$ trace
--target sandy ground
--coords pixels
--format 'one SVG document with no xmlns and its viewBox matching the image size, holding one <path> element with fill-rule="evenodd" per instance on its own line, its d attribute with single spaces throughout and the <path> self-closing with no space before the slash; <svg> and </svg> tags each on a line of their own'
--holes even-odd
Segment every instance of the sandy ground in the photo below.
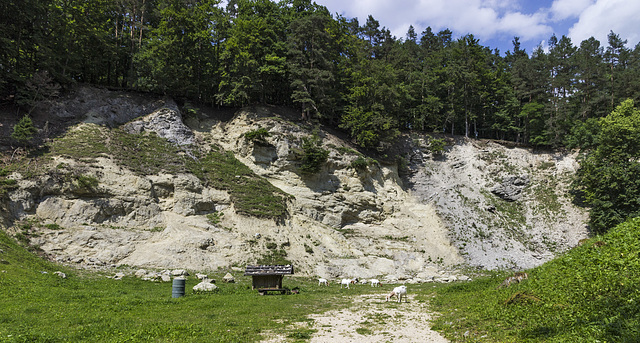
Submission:
<svg viewBox="0 0 640 343">
<path fill-rule="evenodd" d="M 427 304 L 414 300 L 412 295 L 408 295 L 408 302 L 397 303 L 385 302 L 385 294 L 373 294 L 356 297 L 351 308 L 309 316 L 314 322 L 311 328 L 317 330 L 308 342 L 315 343 L 348 343 L 352 342 L 363 343 L 391 342 L 396 343 L 430 342 L 437 343 L 444 343 L 449 342 L 437 332 L 430 329 L 430 322 L 432 315 L 429 311 Z M 290 340 L 282 336 L 275 336 L 261 342 L 264 343 L 288 342 Z"/>
</svg>

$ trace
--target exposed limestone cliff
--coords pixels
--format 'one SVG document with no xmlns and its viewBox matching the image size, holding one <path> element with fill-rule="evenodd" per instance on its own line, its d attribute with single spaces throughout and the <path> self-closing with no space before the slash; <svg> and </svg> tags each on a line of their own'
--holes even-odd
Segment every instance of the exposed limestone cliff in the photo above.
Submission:
<svg viewBox="0 0 640 343">
<path fill-rule="evenodd" d="M 176 145 L 208 147 L 213 144 L 231 152 L 255 173 L 291 196 L 287 203 L 288 215 L 281 220 L 263 219 L 238 214 L 229 192 L 217 189 L 187 171 L 142 174 L 123 167 L 106 155 L 83 161 L 54 155 L 44 171 L 35 176 L 11 175 L 19 185 L 7 195 L 8 221 L 14 225 L 29 220 L 40 233 L 30 240 L 59 261 L 88 265 L 105 266 L 122 264 L 152 268 L 182 268 L 196 270 L 212 270 L 253 263 L 270 254 L 282 254 L 295 264 L 298 272 L 326 277 L 370 277 L 382 275 L 428 279 L 438 275 L 437 270 L 466 263 L 488 268 L 533 266 L 574 245 L 585 236 L 584 211 L 572 205 L 566 196 L 564 186 L 575 167 L 574 157 L 568 154 L 536 153 L 522 149 L 509 149 L 491 142 L 452 141 L 443 157 L 434 157 L 424 146 L 425 135 L 407 139 L 402 155 L 408 163 L 400 177 L 397 165 L 369 161 L 367 167 L 356 169 L 351 164 L 361 155 L 338 137 L 320 129 L 319 135 L 330 156 L 318 174 L 306 175 L 299 172 L 302 138 L 311 135 L 312 128 L 291 118 L 285 111 L 263 107 L 240 110 L 229 119 L 204 110 L 185 119 L 174 101 L 151 99 L 83 88 L 65 102 L 53 108 L 51 114 L 81 119 L 88 128 L 96 124 L 122 128 L 128 132 L 153 132 Z M 518 178 L 525 175 L 529 183 L 516 185 L 519 198 L 509 203 L 490 191 L 511 176 Z M 262 128 L 269 132 L 262 142 L 251 141 L 245 134 Z M 79 182 L 79 175 L 92 182 Z"/>
</svg>

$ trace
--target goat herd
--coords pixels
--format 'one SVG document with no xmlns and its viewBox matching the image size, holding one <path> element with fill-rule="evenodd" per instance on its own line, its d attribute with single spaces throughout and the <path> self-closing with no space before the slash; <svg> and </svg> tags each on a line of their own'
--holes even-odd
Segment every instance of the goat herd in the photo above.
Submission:
<svg viewBox="0 0 640 343">
<path fill-rule="evenodd" d="M 350 284 L 365 284 L 370 283 L 372 287 L 381 287 L 381 282 L 377 279 L 370 279 L 369 282 L 365 280 L 359 280 L 357 277 L 352 279 L 342 279 L 340 283 L 340 289 L 345 288 L 349 289 Z M 400 285 L 402 286 L 395 287 L 391 293 L 386 296 L 386 301 L 388 301 L 392 298 L 397 298 L 398 302 L 401 302 L 403 297 L 405 298 L 405 302 L 407 302 L 406 298 L 407 290 L 405 285 Z M 318 285 L 321 286 L 328 286 L 330 282 L 326 279 L 320 277 Z"/>
</svg>

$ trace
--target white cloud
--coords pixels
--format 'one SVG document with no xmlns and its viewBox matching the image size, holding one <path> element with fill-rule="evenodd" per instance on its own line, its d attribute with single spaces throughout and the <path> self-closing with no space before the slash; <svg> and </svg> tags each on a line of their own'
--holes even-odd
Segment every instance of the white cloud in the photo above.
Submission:
<svg viewBox="0 0 640 343">
<path fill-rule="evenodd" d="M 490 39 L 497 35 L 510 37 L 519 36 L 523 40 L 535 39 L 552 33 L 552 28 L 545 23 L 546 17 L 540 13 L 528 14 L 518 12 L 519 0 L 409 0 L 399 1 L 377 0 L 355 0 L 351 1 L 337 0 L 315 0 L 319 3 L 324 5 L 331 11 L 340 13 L 348 17 L 358 17 L 362 26 L 370 13 L 381 25 L 389 28 L 396 37 L 404 37 L 409 25 L 413 25 L 417 30 L 421 30 L 430 25 L 435 32 L 449 27 L 457 36 L 471 33 L 482 39 Z"/>
<path fill-rule="evenodd" d="M 365 23 L 367 16 L 371 15 L 398 37 L 404 38 L 410 24 L 419 32 L 431 25 L 434 32 L 447 28 L 454 32 L 455 37 L 471 33 L 483 41 L 490 40 L 495 44 L 502 45 L 504 51 L 514 36 L 520 37 L 522 43 L 530 49 L 554 33 L 559 37 L 563 35 L 569 36 L 575 45 L 579 45 L 581 41 L 593 36 L 606 46 L 608 33 L 612 30 L 628 41 L 628 47 L 633 48 L 640 39 L 640 0 L 394 0 L 314 0 L 325 6 L 333 13 L 338 12 L 348 18 L 358 17 L 361 25 Z"/>
<path fill-rule="evenodd" d="M 634 0 L 598 0 L 582 12 L 577 23 L 570 28 L 568 35 L 577 46 L 580 42 L 593 36 L 600 41 L 603 46 L 607 46 L 607 36 L 611 30 L 624 39 L 628 40 L 627 47 L 632 48 L 637 44 L 640 39 L 640 1 Z"/>
<path fill-rule="evenodd" d="M 592 0 L 554 0 L 550 10 L 550 13 L 554 21 L 555 20 L 563 20 L 571 18 L 578 18 L 582 13 L 585 9 L 592 5 L 596 1 Z"/>
<path fill-rule="evenodd" d="M 501 32 L 512 33 L 512 36 L 519 36 L 522 41 L 526 41 L 535 40 L 547 36 L 552 32 L 552 28 L 544 23 L 545 22 L 545 18 L 543 14 L 539 12 L 532 15 L 527 15 L 518 12 L 514 13 L 506 13 L 499 23 Z"/>
</svg>

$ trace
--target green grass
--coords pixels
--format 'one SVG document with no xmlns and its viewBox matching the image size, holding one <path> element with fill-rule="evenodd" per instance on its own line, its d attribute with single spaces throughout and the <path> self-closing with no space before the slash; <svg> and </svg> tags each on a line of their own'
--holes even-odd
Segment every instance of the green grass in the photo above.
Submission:
<svg viewBox="0 0 640 343">
<path fill-rule="evenodd" d="M 212 294 L 194 294 L 190 289 L 198 280 L 187 280 L 186 297 L 171 299 L 171 284 L 147 282 L 130 277 L 117 281 L 98 274 L 67 268 L 41 260 L 0 231 L 0 342 L 169 342 L 173 341 L 256 342 L 269 332 L 280 334 L 291 339 L 305 340 L 314 335 L 312 327 L 301 328 L 298 323 L 309 323 L 309 315 L 352 306 L 352 296 L 373 292 L 370 287 L 353 287 L 349 291 L 334 287 L 319 287 L 316 280 L 285 276 L 285 287 L 300 289 L 300 294 L 260 296 L 250 288 L 250 279 L 236 274 L 236 284 L 218 284 L 220 289 Z M 542 266 L 528 271 L 529 279 L 501 290 L 496 288 L 510 273 L 496 272 L 466 283 L 411 285 L 412 301 L 429 303 L 428 310 L 439 312 L 433 327 L 454 342 L 638 342 L 640 323 L 640 219 L 634 219 Z M 363 334 L 371 333 L 385 317 L 370 316 L 356 328 Z M 59 269 L 69 276 L 64 280 L 52 273 Z M 209 275 L 218 280 L 227 271 L 220 271 Z M 381 295 L 390 289 L 376 289 Z"/>
<path fill-rule="evenodd" d="M 291 196 L 274 186 L 265 179 L 255 174 L 245 165 L 235 158 L 231 152 L 222 152 L 214 149 L 198 161 L 190 161 L 188 167 L 195 175 L 209 183 L 212 187 L 228 191 L 238 213 L 258 217 L 277 219 L 283 219 L 287 214 L 287 202 Z"/>
<path fill-rule="evenodd" d="M 185 155 L 176 147 L 154 133 L 130 134 L 119 129 L 110 129 L 92 124 L 85 124 L 71 129 L 67 134 L 53 141 L 50 145 L 50 154 L 63 156 L 90 163 L 100 157 L 113 158 L 117 164 L 127 168 L 140 175 L 156 174 L 162 171 L 172 173 L 185 171 Z"/>
<path fill-rule="evenodd" d="M 0 338 L 0 342 L 233 342 L 257 342 L 267 331 L 298 339 L 307 339 L 315 332 L 292 324 L 309 322 L 308 315 L 351 306 L 350 295 L 371 292 L 369 288 L 342 290 L 338 287 L 317 287 L 317 280 L 286 276 L 282 284 L 289 288 L 299 287 L 301 294 L 259 296 L 250 286 L 252 280 L 242 275 L 236 275 L 236 284 L 218 283 L 219 290 L 211 294 L 194 294 L 191 289 L 199 280 L 187 279 L 185 297 L 171 298 L 172 284 L 143 281 L 130 276 L 120 280 L 114 280 L 99 274 L 63 267 L 38 258 L 0 231 Z M 219 281 L 225 271 L 208 274 Z M 52 273 L 59 270 L 67 274 L 67 278 L 63 279 Z"/>
<path fill-rule="evenodd" d="M 502 289 L 496 289 L 508 274 L 496 273 L 469 283 L 454 284 L 436 288 L 436 296 L 431 302 L 442 315 L 435 321 L 435 328 L 454 341 L 501 342 L 638 342 L 640 335 L 640 219 L 634 219 L 617 227 L 604 236 L 592 238 L 589 242 L 546 264 L 528 271 L 529 278 L 518 284 Z"/>
</svg>

